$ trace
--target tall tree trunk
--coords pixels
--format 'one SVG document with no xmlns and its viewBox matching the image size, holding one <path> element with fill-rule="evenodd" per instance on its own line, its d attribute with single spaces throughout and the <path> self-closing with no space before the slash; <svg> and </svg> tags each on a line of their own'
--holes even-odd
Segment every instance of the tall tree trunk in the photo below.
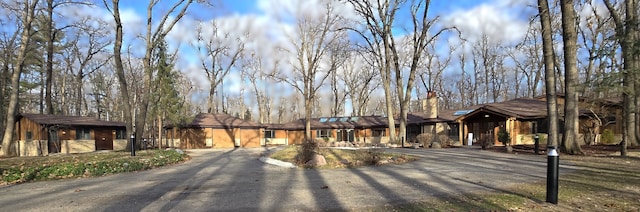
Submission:
<svg viewBox="0 0 640 212">
<path fill-rule="evenodd" d="M 83 94 L 82 96 L 83 88 L 83 73 L 82 69 L 80 69 L 74 79 L 75 79 L 76 91 L 75 110 L 74 115 L 76 116 L 80 116 L 81 114 L 82 106 Z"/>
<path fill-rule="evenodd" d="M 639 18 L 638 0 L 626 0 L 627 32 L 628 45 L 630 45 L 630 57 L 625 59 L 625 65 L 628 58 L 631 67 L 627 70 L 631 71 L 632 84 L 634 87 L 634 92 L 632 93 L 630 101 L 634 101 L 633 107 L 634 118 L 629 118 L 628 122 L 635 118 L 633 125 L 629 127 L 629 133 L 634 132 L 635 134 L 630 134 L 631 139 L 629 141 L 629 145 L 634 146 L 638 146 L 640 143 L 640 130 L 638 130 L 640 123 L 640 101 L 640 82 L 637 80 L 640 80 L 640 54 L 638 54 L 640 47 L 639 39 L 640 37 L 640 32 L 638 28 L 640 23 Z"/>
<path fill-rule="evenodd" d="M 119 0 L 112 0 L 112 14 L 114 17 L 116 29 L 116 34 L 114 46 L 114 58 L 116 73 L 118 79 L 120 92 L 122 98 L 123 114 L 126 124 L 126 128 L 127 136 L 133 134 L 133 120 L 132 115 L 133 111 L 131 105 L 130 97 L 122 60 L 122 55 L 121 51 L 122 47 L 123 34 L 122 23 L 119 11 Z M 128 143 L 126 148 L 130 150 L 131 145 L 132 144 Z M 108 7 L 106 0 L 104 0 L 107 7 Z M 128 138 L 126 142 L 131 142 Z"/>
<path fill-rule="evenodd" d="M 543 53 L 544 57 L 543 57 L 545 73 L 546 94 L 548 119 L 549 123 L 548 128 L 548 137 L 547 139 L 548 145 L 554 146 L 558 146 L 558 115 L 557 106 L 556 85 L 554 56 L 551 20 L 550 15 L 549 8 L 547 0 L 538 0 L 538 7 L 540 15 L 541 27 L 542 31 Z"/>
<path fill-rule="evenodd" d="M 576 14 L 573 0 L 561 0 L 562 21 L 563 35 L 564 66 L 565 68 L 565 102 L 564 106 L 565 113 L 564 130 L 562 144 L 560 150 L 565 153 L 572 154 L 583 154 L 578 140 L 579 128 L 579 115 L 578 100 L 579 102 L 577 87 L 578 89 L 577 48 L 577 33 Z"/>
<path fill-rule="evenodd" d="M 312 99 L 308 98 L 305 97 L 305 121 L 305 142 L 307 142 L 312 139 L 311 126 L 310 121 L 311 123 L 312 105 Z"/>
<path fill-rule="evenodd" d="M 11 146 L 13 142 L 13 137 L 16 119 L 17 108 L 19 99 L 19 91 L 20 77 L 23 70 L 26 56 L 29 48 L 28 47 L 32 34 L 32 23 L 34 19 L 35 10 L 38 0 L 31 1 L 33 2 L 24 1 L 25 8 L 22 12 L 23 30 L 21 34 L 20 46 L 16 60 L 16 65 L 11 77 L 11 90 L 8 107 L 7 106 L 6 123 L 2 144 L 2 152 L 4 156 L 9 156 L 13 154 Z"/>
<path fill-rule="evenodd" d="M 393 102 L 394 102 L 391 92 L 390 69 L 389 62 L 384 62 L 386 63 L 385 67 L 381 69 L 381 74 L 383 87 L 385 95 L 385 101 L 386 105 L 387 117 L 389 133 L 389 143 L 395 143 L 397 139 L 395 124 L 394 112 L 394 106 Z M 389 61 L 389 56 L 385 56 L 387 61 Z"/>
<path fill-rule="evenodd" d="M 53 15 L 54 5 L 53 0 L 47 0 L 47 19 L 48 17 L 47 24 L 47 52 L 46 71 L 45 99 L 45 103 L 47 110 L 47 114 L 54 114 L 54 110 L 52 102 L 52 89 L 53 67 L 53 58 L 54 50 L 55 32 L 53 22 Z"/>
<path fill-rule="evenodd" d="M 7 95 L 9 92 L 9 87 L 7 84 L 9 83 L 10 67 L 11 61 L 13 61 L 14 55 L 15 41 L 20 38 L 21 33 L 18 31 L 14 31 L 16 32 L 11 35 L 10 39 L 6 41 L 7 45 L 4 46 L 3 57 L 4 62 L 3 63 L 2 71 L 0 74 L 0 131 L 0 135 L 4 135 L 5 130 L 6 126 L 6 119 L 8 103 Z"/>
<path fill-rule="evenodd" d="M 160 149 L 162 149 L 162 140 L 163 122 L 163 115 L 159 115 L 164 113 L 165 112 L 160 112 L 157 116 L 158 129 L 158 133 L 156 141 L 157 141 L 158 147 Z"/>
<path fill-rule="evenodd" d="M 638 65 L 638 55 L 634 53 L 637 49 L 635 46 L 638 35 L 638 5 L 637 0 L 626 0 L 624 5 L 625 9 L 625 15 L 624 19 L 618 14 L 618 10 L 612 4 L 609 0 L 603 0 L 615 24 L 616 30 L 616 36 L 620 44 L 622 50 L 623 66 L 622 74 L 623 78 L 623 138 L 620 145 L 621 149 L 621 156 L 627 156 L 627 145 L 638 145 L 638 132 L 636 122 L 637 110 L 637 97 L 635 92 L 639 85 L 636 85 L 637 75 L 638 69 L 640 65 Z"/>
</svg>

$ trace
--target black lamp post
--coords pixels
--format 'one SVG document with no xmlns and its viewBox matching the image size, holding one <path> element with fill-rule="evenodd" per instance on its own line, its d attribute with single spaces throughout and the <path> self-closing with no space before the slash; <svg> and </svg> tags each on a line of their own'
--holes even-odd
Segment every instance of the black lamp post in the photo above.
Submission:
<svg viewBox="0 0 640 212">
<path fill-rule="evenodd" d="M 132 133 L 130 137 L 131 149 L 131 156 L 135 156 L 135 133 Z"/>
<path fill-rule="evenodd" d="M 557 151 L 557 146 L 548 146 L 548 150 L 547 179 L 547 191 L 546 202 L 554 204 L 558 204 L 558 187 L 559 165 L 559 155 Z"/>
<path fill-rule="evenodd" d="M 537 156 L 539 153 L 539 136 L 540 135 L 536 134 L 534 136 L 534 151 Z"/>
</svg>

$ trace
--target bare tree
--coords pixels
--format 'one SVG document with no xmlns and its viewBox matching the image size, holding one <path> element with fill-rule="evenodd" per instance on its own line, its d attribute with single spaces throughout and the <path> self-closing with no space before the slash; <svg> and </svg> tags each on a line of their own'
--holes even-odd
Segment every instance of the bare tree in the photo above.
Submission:
<svg viewBox="0 0 640 212">
<path fill-rule="evenodd" d="M 165 13 L 159 18 L 159 22 L 155 23 L 153 21 L 154 13 L 155 15 L 154 9 L 161 0 L 150 0 L 147 9 L 147 20 L 145 40 L 145 55 L 143 59 L 143 69 L 145 72 L 143 79 L 144 88 L 150 88 L 153 81 L 153 77 L 155 72 L 153 61 L 153 52 L 164 40 L 166 36 L 181 19 L 186 13 L 193 0 L 180 0 L 173 3 Z M 140 107 L 135 119 L 136 137 L 138 138 L 142 138 L 146 124 L 150 99 L 151 99 L 151 89 L 146 89 L 141 95 L 142 95 Z"/>
<path fill-rule="evenodd" d="M 79 116 L 81 115 L 82 102 L 84 98 L 83 89 L 85 77 L 93 73 L 101 68 L 110 61 L 110 57 L 102 58 L 95 58 L 97 55 L 105 53 L 107 46 L 112 45 L 111 41 L 105 39 L 106 29 L 102 27 L 104 25 L 94 26 L 90 23 L 86 23 L 90 20 L 85 19 L 76 25 L 79 31 L 76 34 L 75 39 L 71 40 L 69 46 L 66 61 L 69 71 L 74 75 L 75 83 L 75 106 L 74 115 Z"/>
<path fill-rule="evenodd" d="M 16 30 L 12 32 L 2 32 L 2 40 L 0 43 L 0 51 L 2 54 L 0 60 L 2 64 L 0 75 L 0 101 L 3 103 L 0 103 L 0 135 L 4 135 L 5 126 L 6 122 L 5 122 L 7 113 L 8 103 L 7 95 L 10 91 L 10 77 L 12 70 L 15 70 L 13 66 L 15 57 L 14 53 L 16 52 L 19 47 L 18 40 L 20 35 L 21 27 L 19 17 L 15 18 L 19 20 L 16 20 L 10 16 L 6 16 L 5 19 L 0 17 L 0 24 L 7 25 L 16 25 Z M 5 3 L 0 3 L 1 6 L 5 8 L 9 8 L 9 6 L 3 4 Z"/>
<path fill-rule="evenodd" d="M 45 78 L 46 78 L 44 87 L 45 89 L 45 101 L 47 112 L 47 114 L 55 114 L 55 109 L 52 101 L 53 77 L 53 71 L 54 55 L 56 51 L 54 43 L 63 31 L 66 28 L 71 26 L 64 26 L 60 28 L 56 28 L 54 20 L 54 11 L 57 7 L 62 6 L 66 4 L 79 4 L 83 2 L 46 0 L 46 4 L 45 9 L 46 15 L 45 19 L 46 25 L 44 31 L 46 39 L 46 57 Z"/>
<path fill-rule="evenodd" d="M 432 43 L 441 34 L 451 28 L 442 28 L 432 34 L 431 29 L 437 21 L 438 17 L 431 19 L 427 15 L 429 11 L 430 0 L 411 0 L 408 5 L 404 5 L 409 1 L 398 0 L 359 1 L 355 0 L 350 0 L 356 11 L 364 20 L 365 25 L 365 30 L 357 31 L 363 37 L 370 52 L 376 59 L 376 64 L 379 64 L 382 81 L 387 103 L 387 110 L 389 115 L 388 120 L 390 132 L 391 142 L 395 142 L 396 138 L 395 131 L 395 121 L 393 117 L 394 112 L 392 103 L 391 82 L 393 78 L 399 103 L 399 138 L 404 140 L 406 136 L 406 128 L 407 116 L 416 74 L 428 45 Z M 410 31 L 407 37 L 407 45 L 410 53 L 408 63 L 409 74 L 403 74 L 404 67 L 401 67 L 400 54 L 399 56 L 398 49 L 402 48 L 402 44 L 397 43 L 392 32 L 392 28 L 396 26 L 394 22 L 396 16 L 396 12 L 403 8 L 408 8 L 411 19 L 409 27 Z M 407 80 L 406 84 L 403 82 Z"/>
<path fill-rule="evenodd" d="M 524 75 L 526 86 L 525 91 L 520 91 L 521 86 L 517 86 L 519 91 L 515 93 L 522 93 L 522 96 L 533 97 L 538 96 L 540 91 L 539 84 L 543 81 L 544 71 L 544 58 L 541 54 L 542 46 L 542 40 L 540 24 L 538 23 L 531 22 L 523 40 L 516 46 L 514 51 L 510 52 L 509 56 L 512 58 L 515 64 L 516 72 Z M 517 81 L 520 78 L 518 74 L 515 75 Z"/>
<path fill-rule="evenodd" d="M 122 45 L 123 37 L 122 22 L 119 9 L 119 0 L 112 0 L 111 4 L 108 3 L 107 0 L 103 0 L 104 5 L 114 18 L 115 24 L 115 37 L 113 49 L 115 68 L 115 72 L 119 83 L 119 87 L 122 100 L 122 112 L 124 120 L 126 123 L 126 129 L 127 135 L 133 134 L 133 112 L 131 103 L 131 99 L 128 86 L 127 79 L 125 75 L 124 67 L 122 59 Z M 132 145 L 128 144 L 127 146 L 128 148 Z"/>
<path fill-rule="evenodd" d="M 467 74 L 466 69 L 467 65 L 466 64 L 466 55 L 462 52 L 459 56 L 459 61 L 461 72 L 459 80 L 456 83 L 456 87 L 460 95 L 460 101 L 462 107 L 466 107 L 474 104 L 474 102 L 477 102 L 477 96 L 478 92 L 477 88 L 477 83 L 473 83 L 473 78 Z"/>
<path fill-rule="evenodd" d="M 349 49 L 350 47 L 348 42 L 339 40 L 331 48 L 328 52 L 329 62 L 329 69 L 331 73 L 330 80 L 332 99 L 332 105 L 330 115 L 335 117 L 341 115 L 344 111 L 344 105 L 347 95 L 346 86 L 342 83 L 345 76 L 345 67 L 344 66 L 350 51 Z"/>
<path fill-rule="evenodd" d="M 217 90 L 226 77 L 240 59 L 244 50 L 244 42 L 240 36 L 236 36 L 219 28 L 218 23 L 214 20 L 207 26 L 203 24 L 198 27 L 197 34 L 197 41 L 194 45 L 199 54 L 201 65 L 206 74 L 210 84 L 209 94 L 207 104 L 209 114 L 222 112 L 227 113 L 223 106 L 220 112 L 216 99 Z M 224 100 L 222 100 L 222 104 L 224 107 Z M 224 98 L 224 94 L 221 94 L 222 98 Z"/>
<path fill-rule="evenodd" d="M 611 60 L 610 53 L 612 48 L 618 45 L 616 39 L 608 39 L 615 36 L 615 29 L 610 16 L 599 11 L 598 6 L 593 2 L 579 2 L 580 6 L 583 11 L 589 11 L 589 13 L 584 14 L 583 17 L 579 17 L 580 22 L 578 28 L 580 45 L 578 51 L 578 55 L 585 55 L 586 58 L 578 60 L 580 68 L 580 84 L 584 86 L 580 87 L 581 96 L 595 98 L 599 98 L 602 91 L 606 92 L 614 89 L 618 87 L 607 84 L 602 84 L 603 80 L 613 67 L 615 59 Z"/>
<path fill-rule="evenodd" d="M 637 96 L 640 92 L 640 85 L 636 81 L 638 78 L 638 69 L 640 66 L 640 56 L 636 53 L 637 49 L 639 33 L 638 26 L 640 22 L 638 19 L 638 0 L 625 0 L 624 5 L 620 4 L 624 9 L 624 16 L 620 14 L 613 3 L 609 0 L 603 0 L 615 24 L 616 37 L 619 41 L 622 52 L 622 56 L 624 64 L 622 72 L 623 78 L 623 123 L 623 140 L 621 144 L 621 156 L 627 156 L 627 145 L 638 145 L 638 137 L 640 137 L 637 128 L 638 115 L 640 115 L 637 110 L 638 97 Z"/>
<path fill-rule="evenodd" d="M 351 52 L 343 68 L 344 75 L 343 77 L 344 83 L 347 89 L 347 93 L 352 104 L 352 116 L 363 116 L 367 114 L 369 102 L 374 91 L 380 86 L 379 77 L 379 71 L 377 71 L 371 61 L 367 60 L 365 56 L 358 52 Z"/>
<path fill-rule="evenodd" d="M 426 92 L 420 92 L 420 86 L 416 86 L 416 92 L 419 97 L 425 97 L 428 91 L 437 91 L 440 93 L 444 92 L 443 77 L 444 72 L 449 66 L 453 58 L 453 53 L 456 52 L 457 46 L 449 46 L 449 54 L 444 57 L 436 54 L 435 43 L 428 44 L 431 53 L 426 53 L 424 56 L 423 62 L 419 65 L 421 70 L 417 73 L 419 77 L 421 85 L 422 85 Z"/>
<path fill-rule="evenodd" d="M 269 83 L 268 79 L 268 74 L 263 72 L 263 60 L 261 56 L 258 56 L 254 53 L 252 53 L 250 59 L 243 61 L 242 72 L 243 78 L 249 81 L 253 90 L 258 108 L 258 116 L 257 123 L 271 123 L 271 108 L 272 102 L 271 95 L 266 89 L 266 84 Z M 278 65 L 277 61 L 272 68 L 275 69 Z"/>
<path fill-rule="evenodd" d="M 317 14 L 320 17 L 313 17 L 306 15 L 301 15 L 297 17 L 297 22 L 295 28 L 295 36 L 289 38 L 293 47 L 289 50 L 295 55 L 295 60 L 291 62 L 292 68 L 291 73 L 280 71 L 274 74 L 275 78 L 290 85 L 303 95 L 305 111 L 305 140 L 311 139 L 311 126 L 310 122 L 312 117 L 314 101 L 317 99 L 316 93 L 322 86 L 324 82 L 330 75 L 332 70 L 330 68 L 322 67 L 322 62 L 327 58 L 327 53 L 346 33 L 338 29 L 343 28 L 344 22 L 343 18 L 335 9 L 335 4 L 339 3 L 329 0 L 327 1 L 321 1 L 322 12 Z"/>
<path fill-rule="evenodd" d="M 20 76 L 22 72 L 25 59 L 29 49 L 28 45 L 33 34 L 32 31 L 32 25 L 35 15 L 36 5 L 38 4 L 38 0 L 28 1 L 30 0 L 26 0 L 18 3 L 22 6 L 20 17 L 22 24 L 22 29 L 20 41 L 20 45 L 15 62 L 15 68 L 11 76 L 11 85 L 12 89 L 10 95 L 8 107 L 7 106 L 6 123 L 2 144 L 2 151 L 3 155 L 8 156 L 12 154 L 11 145 L 13 141 L 13 137 L 16 119 L 16 113 L 19 97 L 19 92 Z"/>
<path fill-rule="evenodd" d="M 555 67 L 555 59 L 554 55 L 551 19 L 549 8 L 547 0 L 538 0 L 538 6 L 542 33 L 543 57 L 545 72 L 546 95 L 547 105 L 547 110 L 549 123 L 548 130 L 548 144 L 552 146 L 558 146 L 558 120 L 557 101 L 556 88 Z"/>
<path fill-rule="evenodd" d="M 579 98 L 577 90 L 578 88 L 577 50 L 577 33 L 576 14 L 573 0 L 561 0 L 562 21 L 563 35 L 563 44 L 565 75 L 565 93 L 564 116 L 564 130 L 562 143 L 560 147 L 560 151 L 570 154 L 583 154 L 578 140 L 579 128 L 579 111 L 578 104 Z"/>
</svg>

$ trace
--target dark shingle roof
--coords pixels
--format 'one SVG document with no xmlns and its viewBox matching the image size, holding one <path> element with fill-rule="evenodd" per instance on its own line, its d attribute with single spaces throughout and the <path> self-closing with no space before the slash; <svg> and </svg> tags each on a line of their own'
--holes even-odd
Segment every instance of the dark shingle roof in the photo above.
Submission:
<svg viewBox="0 0 640 212">
<path fill-rule="evenodd" d="M 26 118 L 35 122 L 42 125 L 55 125 L 78 126 L 99 126 L 120 127 L 124 127 L 127 125 L 123 122 L 107 121 L 91 117 L 73 116 L 58 115 L 42 114 L 19 114 L 18 117 Z"/>
<path fill-rule="evenodd" d="M 311 129 L 347 129 L 366 128 L 385 127 L 387 124 L 387 117 L 379 116 L 361 116 L 357 117 L 333 117 L 311 118 Z M 299 119 L 294 121 L 282 124 L 272 124 L 268 126 L 268 129 L 297 130 L 303 130 L 305 127 L 305 119 Z"/>
<path fill-rule="evenodd" d="M 230 128 L 260 128 L 264 126 L 254 122 L 242 119 L 225 114 L 200 113 L 194 119 L 188 127 L 199 127 L 222 128 L 226 129 Z"/>
<path fill-rule="evenodd" d="M 503 102 L 483 104 L 472 112 L 466 115 L 460 116 L 456 118 L 458 119 L 466 117 L 471 116 L 479 112 L 488 111 L 506 116 L 514 117 L 520 119 L 536 119 L 543 118 L 547 117 L 547 108 L 546 102 L 538 99 L 523 98 L 515 99 Z"/>
</svg>

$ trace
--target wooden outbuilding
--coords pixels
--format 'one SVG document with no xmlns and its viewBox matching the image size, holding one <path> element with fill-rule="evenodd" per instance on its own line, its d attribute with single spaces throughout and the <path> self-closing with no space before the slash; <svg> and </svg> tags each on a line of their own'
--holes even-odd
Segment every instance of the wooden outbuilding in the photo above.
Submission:
<svg viewBox="0 0 640 212">
<path fill-rule="evenodd" d="M 53 153 L 73 153 L 92 152 L 98 150 L 125 150 L 127 141 L 126 135 L 126 126 L 124 122 L 107 121 L 89 117 L 57 115 L 39 114 L 18 114 L 14 135 L 15 140 L 14 145 L 15 151 L 18 156 L 36 156 L 47 155 Z"/>
</svg>

